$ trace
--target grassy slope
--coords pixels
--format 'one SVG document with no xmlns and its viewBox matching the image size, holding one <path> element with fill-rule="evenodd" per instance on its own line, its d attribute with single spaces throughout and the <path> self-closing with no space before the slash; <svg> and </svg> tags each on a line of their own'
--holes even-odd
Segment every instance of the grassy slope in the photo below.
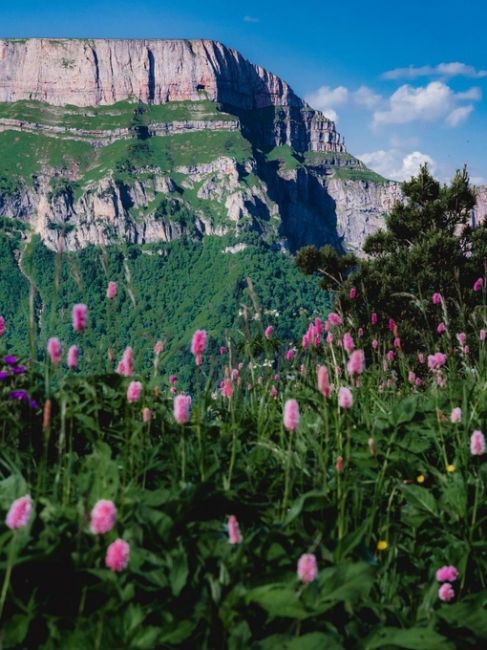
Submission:
<svg viewBox="0 0 487 650">
<path fill-rule="evenodd" d="M 86 302 L 90 309 L 90 329 L 83 344 L 86 351 L 85 369 L 105 370 L 107 349 L 117 341 L 115 353 L 120 354 L 124 345 L 134 344 L 138 365 L 149 368 L 153 343 L 158 339 L 166 339 L 168 343 L 165 362 L 168 371 L 178 371 L 188 358 L 187 342 L 196 328 L 206 328 L 210 332 L 215 348 L 224 342 L 224 332 L 235 326 L 240 305 L 250 303 L 245 277 L 251 277 L 263 309 L 278 309 L 280 317 L 265 319 L 275 324 L 277 333 L 286 340 L 295 337 L 314 314 L 327 312 L 328 298 L 313 282 L 299 274 L 290 257 L 274 253 L 255 238 L 247 249 L 236 254 L 222 253 L 225 247 L 233 242 L 228 238 L 208 237 L 201 243 L 181 240 L 168 244 L 102 249 L 91 248 L 62 257 L 60 290 L 56 288 L 56 257 L 35 238 L 24 258 L 25 265 L 32 264 L 38 291 L 38 304 L 43 306 L 39 340 L 42 348 L 49 336 L 59 336 L 66 345 L 74 342 L 71 326 L 71 306 L 77 302 Z M 9 318 L 16 312 L 27 322 L 28 287 L 12 256 L 3 258 L 2 275 L 10 280 L 0 283 L 0 303 L 2 311 Z M 29 351 L 25 325 L 16 327 L 10 327 L 5 339 L 9 346 L 23 352 Z M 119 282 L 119 297 L 109 305 L 105 295 L 108 278 Z M 21 287 L 20 302 L 11 287 Z M 2 233 L 0 243 L 6 239 Z"/>
</svg>

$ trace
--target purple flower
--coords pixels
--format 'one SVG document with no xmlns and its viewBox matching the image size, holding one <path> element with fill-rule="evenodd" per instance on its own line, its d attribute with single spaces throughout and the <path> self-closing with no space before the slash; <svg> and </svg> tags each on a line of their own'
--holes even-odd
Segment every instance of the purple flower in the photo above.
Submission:
<svg viewBox="0 0 487 650">
<path fill-rule="evenodd" d="M 38 403 L 35 399 L 31 399 L 29 404 L 31 409 L 35 410 L 38 409 Z"/>
<path fill-rule="evenodd" d="M 17 362 L 17 358 L 13 355 L 8 355 L 4 357 L 4 362 L 8 365 L 14 366 Z"/>
<path fill-rule="evenodd" d="M 3 381 L 9 377 L 9 373 L 5 371 L 1 370 L 3 371 L 0 371 L 0 381 Z"/>
<path fill-rule="evenodd" d="M 26 372 L 27 368 L 24 366 L 17 366 L 12 368 L 13 373 L 16 375 L 24 374 Z"/>
<path fill-rule="evenodd" d="M 15 391 L 11 391 L 9 395 L 10 399 L 22 401 L 23 400 L 30 400 L 29 396 L 27 392 L 23 390 L 17 390 Z"/>
</svg>

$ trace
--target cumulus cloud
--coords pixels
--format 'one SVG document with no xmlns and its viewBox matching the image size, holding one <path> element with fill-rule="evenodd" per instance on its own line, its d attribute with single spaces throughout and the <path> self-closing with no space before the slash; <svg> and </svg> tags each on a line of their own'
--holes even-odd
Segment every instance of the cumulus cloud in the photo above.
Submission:
<svg viewBox="0 0 487 650">
<path fill-rule="evenodd" d="M 347 88 L 343 86 L 339 86 L 335 88 L 331 88 L 330 86 L 322 86 L 305 97 L 306 101 L 314 108 L 318 110 L 324 111 L 330 108 L 345 104 L 348 100 L 349 93 Z"/>
<path fill-rule="evenodd" d="M 424 76 L 442 76 L 447 77 L 462 76 L 472 78 L 481 78 L 487 76 L 487 70 L 479 69 L 461 62 L 451 62 L 449 63 L 441 63 L 435 66 L 428 65 L 420 66 L 410 66 L 402 68 L 397 68 L 384 72 L 381 78 L 394 80 L 401 79 L 413 79 Z"/>
<path fill-rule="evenodd" d="M 447 124 L 454 126 L 462 121 L 473 109 L 473 105 L 468 111 L 462 110 L 457 114 L 457 109 L 464 109 L 468 107 L 459 107 L 458 103 L 466 99 L 479 99 L 481 95 L 479 88 L 473 88 L 465 93 L 456 93 L 447 85 L 442 82 L 434 81 L 423 87 L 414 87 L 408 84 L 403 85 L 390 96 L 387 110 L 375 111 L 372 122 L 375 126 L 385 124 L 403 124 L 414 121 L 433 121 L 446 118 Z M 454 112 L 455 116 L 451 117 Z"/>
<path fill-rule="evenodd" d="M 371 110 L 379 105 L 382 99 L 381 95 L 376 93 L 371 89 L 365 85 L 361 85 L 353 94 L 353 99 L 356 104 Z"/>
<path fill-rule="evenodd" d="M 470 104 L 470 105 L 465 106 L 454 109 L 446 118 L 446 122 L 448 126 L 454 127 L 458 125 L 462 122 L 467 119 L 470 113 L 474 110 L 474 106 Z"/>
<path fill-rule="evenodd" d="M 244 15 L 243 21 L 247 23 L 259 23 L 260 21 L 261 20 L 257 17 L 246 15 L 245 17 Z"/>
<path fill-rule="evenodd" d="M 389 149 L 387 150 L 379 150 L 362 154 L 358 156 L 368 167 L 387 178 L 399 181 L 407 180 L 417 173 L 421 165 L 427 163 L 433 174 L 437 167 L 436 162 L 429 155 L 419 151 L 413 151 L 406 154 L 397 149 Z"/>
</svg>

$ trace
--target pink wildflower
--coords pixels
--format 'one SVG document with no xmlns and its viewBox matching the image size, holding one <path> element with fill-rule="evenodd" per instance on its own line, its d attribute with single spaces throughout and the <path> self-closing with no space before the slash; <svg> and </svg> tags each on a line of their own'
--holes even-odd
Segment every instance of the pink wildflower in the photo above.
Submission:
<svg viewBox="0 0 487 650">
<path fill-rule="evenodd" d="M 357 296 L 357 291 L 355 287 L 352 287 L 349 292 L 349 298 L 352 300 L 356 298 Z"/>
<path fill-rule="evenodd" d="M 336 470 L 338 474 L 344 473 L 343 472 L 343 458 L 342 456 L 338 456 L 336 462 Z"/>
<path fill-rule="evenodd" d="M 77 367 L 78 363 L 78 356 L 79 350 L 77 346 L 76 345 L 72 345 L 68 350 L 67 361 L 68 368 L 73 369 Z"/>
<path fill-rule="evenodd" d="M 430 370 L 437 370 L 443 366 L 446 362 L 447 358 L 445 354 L 440 352 L 438 352 L 433 355 L 428 355 L 428 366 Z"/>
<path fill-rule="evenodd" d="M 379 344 L 380 343 L 376 340 L 378 339 L 373 339 L 371 344 L 373 349 L 376 350 L 378 348 Z"/>
<path fill-rule="evenodd" d="M 441 294 L 437 292 L 432 295 L 432 303 L 436 305 L 441 304 L 442 298 Z"/>
<path fill-rule="evenodd" d="M 220 346 L 220 351 L 219 349 L 220 355 L 224 355 L 226 353 L 226 349 L 225 346 Z"/>
<path fill-rule="evenodd" d="M 118 288 L 117 283 L 114 281 L 109 281 L 106 295 L 108 299 L 112 300 L 116 297 Z"/>
<path fill-rule="evenodd" d="M 422 364 L 425 362 L 425 355 L 422 353 L 418 353 L 418 361 L 421 365 Z"/>
<path fill-rule="evenodd" d="M 52 363 L 56 365 L 60 363 L 62 355 L 62 347 L 60 342 L 58 338 L 53 337 L 48 340 L 47 347 L 47 351 L 50 357 Z"/>
<path fill-rule="evenodd" d="M 415 383 L 416 378 L 416 374 L 412 371 L 409 371 L 408 374 L 408 381 L 411 383 Z"/>
<path fill-rule="evenodd" d="M 401 341 L 399 337 L 395 337 L 393 342 L 393 346 L 397 349 L 401 349 Z"/>
<path fill-rule="evenodd" d="M 457 340 L 460 345 L 461 346 L 465 346 L 466 340 L 466 334 L 463 332 L 459 333 L 457 333 L 456 336 Z"/>
<path fill-rule="evenodd" d="M 175 419 L 178 424 L 183 425 L 189 421 L 191 404 L 191 397 L 187 395 L 182 394 L 175 396 L 174 403 L 174 415 Z"/>
<path fill-rule="evenodd" d="M 144 407 L 142 415 L 143 415 L 143 422 L 147 424 L 148 423 L 150 422 L 152 413 L 151 414 L 151 409 L 147 407 Z"/>
<path fill-rule="evenodd" d="M 233 515 L 228 517 L 228 522 L 227 526 L 228 530 L 229 543 L 233 545 L 242 543 L 242 538 L 237 518 Z"/>
<path fill-rule="evenodd" d="M 331 389 L 329 380 L 329 376 L 328 369 L 324 366 L 319 366 L 317 370 L 317 376 L 318 388 L 325 397 L 329 397 Z"/>
<path fill-rule="evenodd" d="M 455 592 L 451 584 L 445 581 L 439 588 L 438 595 L 440 600 L 444 602 L 450 602 L 455 596 Z"/>
<path fill-rule="evenodd" d="M 377 313 L 373 312 L 371 315 L 371 323 L 373 326 L 377 325 L 378 321 L 378 317 Z"/>
<path fill-rule="evenodd" d="M 362 374 L 365 368 L 365 359 L 364 354 L 362 350 L 353 351 L 347 364 L 347 369 L 348 373 L 352 376 Z"/>
<path fill-rule="evenodd" d="M 126 568 L 128 564 L 130 552 L 130 545 L 124 540 L 119 538 L 109 545 L 106 555 L 105 562 L 107 567 L 114 572 L 120 572 Z"/>
<path fill-rule="evenodd" d="M 342 320 L 340 316 L 336 313 L 335 312 L 331 312 L 328 316 L 328 320 L 331 325 L 333 325 L 338 326 L 342 324 Z"/>
<path fill-rule="evenodd" d="M 340 387 L 338 395 L 338 404 L 340 408 L 345 409 L 350 409 L 353 404 L 353 397 L 352 393 L 350 389 L 346 387 Z"/>
<path fill-rule="evenodd" d="M 223 382 L 222 392 L 225 397 L 230 398 L 232 397 L 234 391 L 233 388 L 232 382 L 230 378 L 225 378 Z"/>
<path fill-rule="evenodd" d="M 164 348 L 164 344 L 162 341 L 158 340 L 154 345 L 154 349 L 153 347 L 154 352 L 156 355 L 160 355 L 163 352 Z"/>
<path fill-rule="evenodd" d="M 452 423 L 458 423 L 461 421 L 462 415 L 462 411 L 460 407 L 455 407 L 454 409 L 453 407 L 450 417 L 450 419 Z"/>
<path fill-rule="evenodd" d="M 364 334 L 364 329 L 361 327 L 359 327 L 357 331 L 357 334 L 359 338 L 362 338 Z"/>
<path fill-rule="evenodd" d="M 315 580 L 318 574 L 316 558 L 314 554 L 302 554 L 298 561 L 297 569 L 297 573 L 299 580 L 305 584 L 309 584 Z"/>
<path fill-rule="evenodd" d="M 349 334 L 351 333 L 345 333 L 343 337 L 343 346 L 347 353 L 351 353 L 354 350 L 355 346 L 353 339 L 353 337 Z"/>
<path fill-rule="evenodd" d="M 274 329 L 272 325 L 270 325 L 266 327 L 264 334 L 267 339 L 273 338 L 272 337 Z"/>
<path fill-rule="evenodd" d="M 472 433 L 470 441 L 470 450 L 472 455 L 483 455 L 485 452 L 485 439 L 484 435 L 481 431 L 477 430 Z"/>
<path fill-rule="evenodd" d="M 177 376 L 173 374 L 171 376 L 170 374 L 169 381 L 170 385 L 175 385 L 177 381 Z"/>
<path fill-rule="evenodd" d="M 272 398 L 276 398 L 278 394 L 278 391 L 275 385 L 271 386 L 270 395 Z"/>
<path fill-rule="evenodd" d="M 390 362 L 394 361 L 395 355 L 394 351 L 390 350 L 386 353 L 386 357 L 389 362 Z"/>
<path fill-rule="evenodd" d="M 202 363 L 202 358 L 203 354 L 206 349 L 207 345 L 207 334 L 205 330 L 197 330 L 194 334 L 192 339 L 191 348 L 191 352 L 195 357 L 195 362 L 199 367 Z"/>
<path fill-rule="evenodd" d="M 0 337 L 2 337 L 5 333 L 5 320 L 3 316 L 0 316 Z"/>
<path fill-rule="evenodd" d="M 6 516 L 6 525 L 13 530 L 24 528 L 28 524 L 32 511 L 32 500 L 29 494 L 13 501 Z"/>
<path fill-rule="evenodd" d="M 394 331 L 396 327 L 396 324 L 394 320 L 393 319 L 389 319 L 388 322 L 388 328 L 390 331 Z"/>
<path fill-rule="evenodd" d="M 484 278 L 480 277 L 474 282 L 473 286 L 473 290 L 476 292 L 478 292 L 482 290 L 483 286 L 483 279 Z"/>
<path fill-rule="evenodd" d="M 291 361 L 294 357 L 295 352 L 293 348 L 292 348 L 288 350 L 286 354 L 286 359 L 287 361 Z"/>
<path fill-rule="evenodd" d="M 127 395 L 127 399 L 129 403 L 133 403 L 138 402 L 141 396 L 142 390 L 142 383 L 138 381 L 133 381 L 128 385 Z"/>
<path fill-rule="evenodd" d="M 298 428 L 300 419 L 299 408 L 298 402 L 294 399 L 290 399 L 285 402 L 283 417 L 283 421 L 285 428 L 290 431 L 294 431 Z"/>
<path fill-rule="evenodd" d="M 134 371 L 133 364 L 133 352 L 131 347 L 127 347 L 124 352 L 116 370 L 117 373 L 126 377 L 132 376 Z"/>
<path fill-rule="evenodd" d="M 85 304 L 74 304 L 72 311 L 72 320 L 73 330 L 83 332 L 87 325 L 88 309 Z"/>
<path fill-rule="evenodd" d="M 458 570 L 455 566 L 451 565 L 445 565 L 436 571 L 436 580 L 439 582 L 453 582 L 458 579 L 459 574 Z"/>
<path fill-rule="evenodd" d="M 442 334 L 446 331 L 446 327 L 444 323 L 442 322 L 440 323 L 439 323 L 436 329 L 437 333 L 441 335 Z"/>
<path fill-rule="evenodd" d="M 92 534 L 104 534 L 110 531 L 115 526 L 117 515 L 117 509 L 112 500 L 101 499 L 95 503 L 90 515 L 90 530 Z"/>
<path fill-rule="evenodd" d="M 479 333 L 479 338 L 481 342 L 485 341 L 487 336 L 487 332 L 485 329 L 481 329 Z"/>
</svg>

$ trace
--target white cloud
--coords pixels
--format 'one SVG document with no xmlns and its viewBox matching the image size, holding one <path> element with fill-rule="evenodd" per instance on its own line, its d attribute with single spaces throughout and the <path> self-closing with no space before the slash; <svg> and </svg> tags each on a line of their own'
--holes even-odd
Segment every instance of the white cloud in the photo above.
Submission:
<svg viewBox="0 0 487 650">
<path fill-rule="evenodd" d="M 337 112 L 333 109 L 328 108 L 330 109 L 325 109 L 322 111 L 324 116 L 328 119 L 336 123 L 338 122 L 339 118 Z"/>
<path fill-rule="evenodd" d="M 349 94 L 348 89 L 343 86 L 339 86 L 335 88 L 332 88 L 328 86 L 322 86 L 305 97 L 306 101 L 314 108 L 318 110 L 324 111 L 331 108 L 345 104 L 348 100 L 348 96 Z"/>
<path fill-rule="evenodd" d="M 465 106 L 454 109 L 446 118 L 446 123 L 453 128 L 468 118 L 469 114 L 474 110 L 474 106 L 470 104 L 470 105 Z"/>
<path fill-rule="evenodd" d="M 353 94 L 353 100 L 357 105 L 362 106 L 371 110 L 377 106 L 381 102 L 382 98 L 381 96 L 368 87 L 362 84 Z"/>
<path fill-rule="evenodd" d="M 414 87 L 408 84 L 403 85 L 392 94 L 388 101 L 388 109 L 374 112 L 373 125 L 390 124 L 403 124 L 414 121 L 433 121 L 446 118 L 449 125 L 454 126 L 466 118 L 473 108 L 468 111 L 460 111 L 459 116 L 449 117 L 459 108 L 468 108 L 466 107 L 458 107 L 458 102 L 466 99 L 466 93 L 456 93 L 447 85 L 442 82 L 434 81 L 423 87 Z M 469 99 L 480 98 L 480 94 L 477 89 L 470 89 L 467 93 Z"/>
<path fill-rule="evenodd" d="M 403 68 L 396 68 L 383 73 L 382 78 L 387 79 L 414 79 L 423 76 L 434 76 L 440 75 L 445 77 L 462 76 L 472 78 L 481 78 L 487 76 L 487 70 L 477 69 L 472 66 L 459 62 L 452 62 L 448 63 L 441 63 L 435 66 L 428 65 L 422 66 L 410 66 Z"/>
<path fill-rule="evenodd" d="M 414 151 L 406 154 L 397 149 L 391 149 L 387 150 L 379 150 L 363 154 L 358 156 L 368 167 L 387 178 L 400 181 L 406 180 L 415 175 L 422 164 L 427 163 L 432 173 L 434 173 L 437 167 L 436 162 L 427 154 L 418 151 Z"/>
<path fill-rule="evenodd" d="M 246 15 L 245 17 L 244 15 L 243 21 L 249 23 L 259 23 L 260 21 L 261 20 L 257 17 Z"/>
</svg>

